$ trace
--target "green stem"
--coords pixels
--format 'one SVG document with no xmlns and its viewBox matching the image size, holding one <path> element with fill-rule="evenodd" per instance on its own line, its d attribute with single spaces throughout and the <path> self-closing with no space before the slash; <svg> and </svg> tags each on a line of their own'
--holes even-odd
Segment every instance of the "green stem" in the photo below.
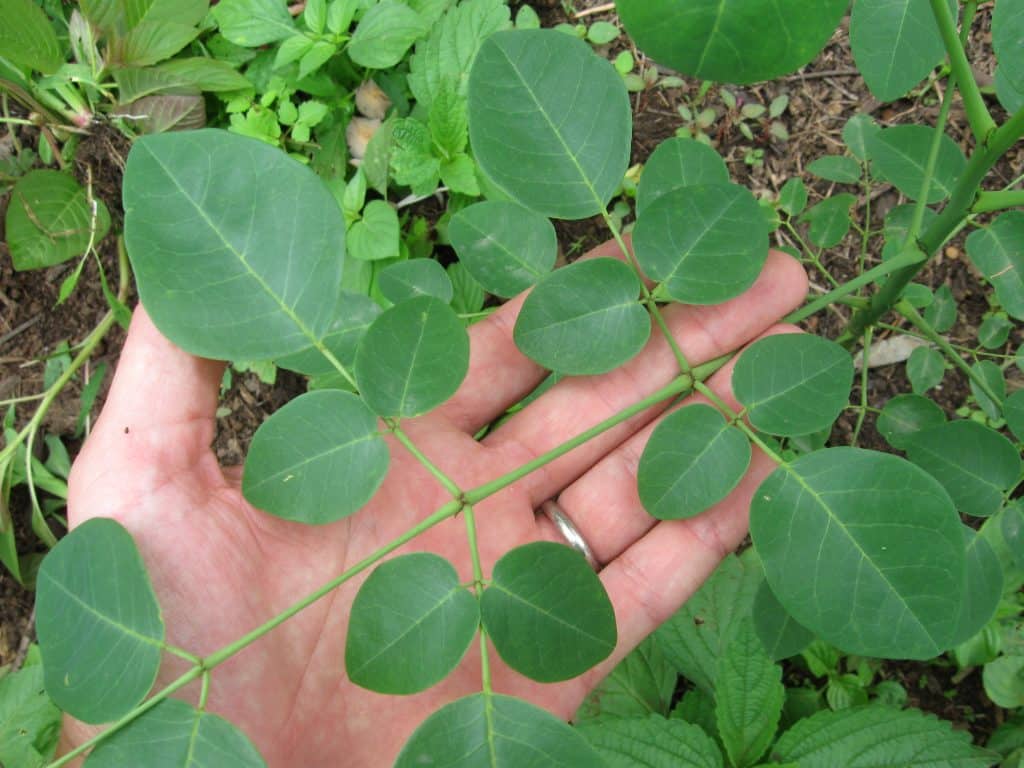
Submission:
<svg viewBox="0 0 1024 768">
<path fill-rule="evenodd" d="M 1011 208 L 1024 206 L 1024 190 L 1013 190 L 1011 191 L 981 191 L 971 209 L 971 214 L 979 214 L 993 212 Z"/>
<path fill-rule="evenodd" d="M 203 670 L 201 682 L 201 690 L 197 708 L 201 712 L 205 712 L 207 705 L 211 680 L 211 675 L 209 670 Z"/>
<path fill-rule="evenodd" d="M 868 405 L 869 361 L 869 356 L 874 329 L 869 326 L 863 338 L 863 352 L 861 362 L 861 376 L 860 409 L 851 440 L 851 446 L 856 447 L 867 413 Z"/>
<path fill-rule="evenodd" d="M 913 247 L 920 233 L 937 164 L 953 99 L 954 87 L 956 80 L 955 75 L 948 83 L 940 109 L 922 179 L 922 183 L 914 210 L 912 219 L 903 244 L 904 249 Z"/>
<path fill-rule="evenodd" d="M 478 600 L 482 595 L 484 578 L 479 548 L 474 510 L 471 504 L 466 504 L 463 508 L 474 577 L 474 585 Z M 482 623 L 479 630 L 481 637 L 481 677 L 483 692 L 489 695 L 493 692 L 485 630 Z"/>
<path fill-rule="evenodd" d="M 388 425 L 398 441 L 433 475 L 454 498 L 461 498 L 463 492 L 455 482 L 450 478 L 421 451 L 402 430 L 397 419 L 384 419 Z"/>
<path fill-rule="evenodd" d="M 984 144 L 988 138 L 996 129 L 996 125 L 986 106 L 978 85 L 975 79 L 962 42 L 958 33 L 955 20 L 950 10 L 946 0 L 930 0 L 933 13 L 950 60 L 951 70 L 963 99 L 966 113 L 973 134 L 979 145 Z"/>
<path fill-rule="evenodd" d="M 698 381 L 693 385 L 696 391 L 705 397 L 724 413 L 731 422 L 745 434 L 748 439 L 778 465 L 783 465 L 787 463 L 776 451 L 764 442 L 748 424 L 742 419 L 741 415 L 737 413 L 709 387 L 704 382 Z"/>
</svg>

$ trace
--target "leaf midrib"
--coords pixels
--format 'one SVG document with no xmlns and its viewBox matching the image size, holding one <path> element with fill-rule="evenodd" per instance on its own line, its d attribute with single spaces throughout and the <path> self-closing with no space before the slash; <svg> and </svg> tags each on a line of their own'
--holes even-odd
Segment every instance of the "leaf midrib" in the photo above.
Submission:
<svg viewBox="0 0 1024 768">
<path fill-rule="evenodd" d="M 102 613 L 85 601 L 78 595 L 70 590 L 63 584 L 55 579 L 47 571 L 41 571 L 39 576 L 48 581 L 55 587 L 93 616 L 100 621 L 121 631 L 126 635 L 146 644 L 162 650 L 165 646 L 164 642 L 142 634 L 131 628 L 118 622 Z"/>
</svg>

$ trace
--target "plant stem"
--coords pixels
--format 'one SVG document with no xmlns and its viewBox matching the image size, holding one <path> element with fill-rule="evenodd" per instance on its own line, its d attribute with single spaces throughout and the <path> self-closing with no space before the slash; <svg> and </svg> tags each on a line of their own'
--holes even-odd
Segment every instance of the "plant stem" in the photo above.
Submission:
<svg viewBox="0 0 1024 768">
<path fill-rule="evenodd" d="M 1009 191 L 980 191 L 974 205 L 971 209 L 971 214 L 977 214 L 993 212 L 1011 208 L 1024 206 L 1024 190 L 1013 190 Z"/>
<path fill-rule="evenodd" d="M 851 446 L 856 447 L 859 437 L 868 409 L 869 358 L 870 351 L 874 330 L 872 326 L 866 330 L 863 340 L 863 352 L 861 360 L 861 378 L 860 409 L 851 440 Z"/>
<path fill-rule="evenodd" d="M 466 504 L 463 508 L 474 577 L 474 586 L 478 601 L 482 595 L 484 578 L 479 549 L 474 509 L 471 504 Z M 481 679 L 483 692 L 488 695 L 493 693 L 485 628 L 480 624 Z"/>
<path fill-rule="evenodd" d="M 463 493 L 459 486 L 429 459 L 411 440 L 401 428 L 397 419 L 385 419 L 392 432 L 402 445 L 433 475 L 454 498 L 461 498 Z"/>
<path fill-rule="evenodd" d="M 956 79 L 954 75 L 948 83 L 940 109 L 923 175 L 921 187 L 903 246 L 906 249 L 914 246 L 921 230 L 937 163 L 952 103 Z"/>
<path fill-rule="evenodd" d="M 951 69 L 964 102 L 965 109 L 972 133 L 979 145 L 983 145 L 996 129 L 996 125 L 986 106 L 978 85 L 975 79 L 963 45 L 957 31 L 956 22 L 948 7 L 946 0 L 930 0 L 933 13 L 949 57 Z"/>
<path fill-rule="evenodd" d="M 744 433 L 749 440 L 777 464 L 781 466 L 787 463 L 776 451 L 766 444 L 746 422 L 705 383 L 699 381 L 694 383 L 694 389 L 714 404 L 718 409 L 722 411 L 731 422 Z"/>
<path fill-rule="evenodd" d="M 201 682 L 201 690 L 198 705 L 198 709 L 200 712 L 204 712 L 206 708 L 208 699 L 211 679 L 211 675 L 209 670 L 203 670 Z"/>
</svg>

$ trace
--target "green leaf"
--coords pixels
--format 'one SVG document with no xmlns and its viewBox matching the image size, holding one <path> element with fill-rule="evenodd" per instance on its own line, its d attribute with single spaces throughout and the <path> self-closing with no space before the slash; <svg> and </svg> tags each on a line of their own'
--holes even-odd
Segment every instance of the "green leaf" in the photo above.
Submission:
<svg viewBox="0 0 1024 768">
<path fill-rule="evenodd" d="M 715 679 L 718 660 L 736 632 L 739 624 L 750 613 L 756 591 L 762 578 L 760 569 L 742 561 L 734 555 L 729 555 L 721 563 L 712 575 L 690 599 L 665 623 L 654 634 L 656 641 L 679 672 L 706 693 L 711 694 L 715 688 Z"/>
<path fill-rule="evenodd" d="M 505 0 L 474 0 L 474 2 L 463 2 L 449 9 L 437 24 L 433 23 L 430 34 L 417 42 L 415 52 L 410 59 L 409 86 L 419 104 L 429 107 L 440 90 L 447 84 L 454 84 L 459 95 L 467 96 L 470 69 L 483 41 L 493 33 L 509 27 L 510 12 Z"/>
<path fill-rule="evenodd" d="M 442 182 L 454 193 L 475 197 L 480 196 L 481 192 L 476 173 L 476 166 L 472 159 L 466 154 L 459 154 L 450 160 L 441 162 L 439 170 Z"/>
<path fill-rule="evenodd" d="M 791 216 L 796 216 L 803 212 L 806 207 L 808 200 L 808 193 L 803 181 L 799 178 L 789 178 L 780 190 L 778 202 L 780 209 Z"/>
<path fill-rule="evenodd" d="M 443 156 L 450 159 L 465 151 L 468 141 L 468 120 L 466 100 L 455 92 L 454 86 L 446 80 L 429 109 L 428 122 L 432 139 L 436 147 L 440 149 Z"/>
<path fill-rule="evenodd" d="M 924 314 L 926 320 L 937 333 L 945 333 L 952 329 L 957 319 L 957 306 L 956 301 L 949 286 L 943 283 L 933 294 L 933 301 Z"/>
<path fill-rule="evenodd" d="M 133 28 L 144 22 L 172 21 L 181 24 L 192 26 L 200 25 L 209 10 L 209 0 L 123 0 L 125 12 L 125 19 L 128 29 Z"/>
<path fill-rule="evenodd" d="M 345 367 L 350 369 L 354 364 L 356 349 L 365 331 L 381 312 L 380 306 L 366 296 L 343 291 L 336 307 L 335 316 L 323 338 L 323 343 L 327 348 Z M 316 376 L 337 373 L 336 368 L 317 348 L 312 345 L 296 353 L 279 358 L 274 361 L 277 366 L 309 376 Z"/>
<path fill-rule="evenodd" d="M 978 328 L 978 342 L 986 349 L 996 349 L 1003 346 L 1007 341 L 1013 325 L 1003 314 L 987 316 Z"/>
<path fill-rule="evenodd" d="M 498 32 L 484 41 L 471 70 L 469 88 L 469 128 L 475 158 L 484 172 L 504 191 L 523 204 L 552 218 L 584 219 L 602 211 L 620 186 L 629 162 L 631 138 L 631 111 L 627 91 L 617 71 L 583 42 L 553 30 L 518 30 Z"/>
<path fill-rule="evenodd" d="M 722 768 L 723 760 L 717 745 L 700 727 L 681 720 L 652 715 L 647 717 L 616 718 L 587 724 L 578 729 L 589 741 L 603 760 L 606 768 Z"/>
<path fill-rule="evenodd" d="M 277 51 L 274 61 L 274 69 L 278 69 L 284 67 L 293 62 L 300 60 L 309 53 L 314 44 L 314 40 L 304 34 L 297 34 L 292 37 L 288 38 L 282 42 Z"/>
<path fill-rule="evenodd" d="M 622 262 L 609 258 L 595 258 L 576 262 L 549 275 L 530 293 L 523 305 L 514 329 L 514 340 L 522 352 L 546 368 L 570 375 L 592 375 L 612 370 L 633 357 L 642 349 L 650 334 L 650 321 L 638 298 L 641 284 L 632 269 Z"/>
<path fill-rule="evenodd" d="M 315 42 L 306 53 L 303 54 L 300 60 L 298 75 L 300 79 L 305 78 L 316 71 L 335 55 L 338 49 L 334 43 L 329 41 L 321 40 Z"/>
<path fill-rule="evenodd" d="M 542 682 L 562 681 L 578 676 L 608 656 L 614 649 L 617 638 L 614 610 L 600 579 L 578 552 L 567 546 L 551 542 L 536 542 L 514 548 L 498 560 L 493 569 L 492 580 L 481 597 L 481 614 L 487 633 L 501 657 L 510 667 L 532 679 Z"/>
<path fill-rule="evenodd" d="M 389 449 L 378 431 L 376 417 L 358 397 L 346 392 L 328 390 L 307 393 L 291 401 L 263 422 L 255 434 L 245 464 L 242 491 L 251 504 L 280 518 L 310 524 L 322 524 L 335 521 L 354 513 L 370 500 L 384 479 L 389 465 Z"/>
<path fill-rule="evenodd" d="M 394 179 L 397 183 L 410 186 L 415 194 L 429 194 L 436 187 L 439 174 L 439 160 L 433 153 L 430 132 L 426 125 L 414 119 L 407 118 L 396 121 L 393 128 L 393 144 L 391 149 L 390 164 Z"/>
<path fill-rule="evenodd" d="M 142 67 L 154 64 L 172 56 L 191 42 L 199 33 L 199 29 L 194 26 L 173 21 L 146 21 L 133 28 L 127 35 L 117 40 L 116 48 L 112 46 L 114 58 L 120 65 L 132 67 Z"/>
<path fill-rule="evenodd" d="M 605 21 L 599 21 L 592 24 L 587 31 L 587 37 L 588 41 L 595 45 L 605 45 L 617 39 L 621 33 L 619 29 L 615 24 Z"/>
<path fill-rule="evenodd" d="M 1018 441 L 1024 442 L 1024 390 L 1018 390 L 1008 397 L 1004 403 L 1003 412 L 1005 418 L 1008 426 Z"/>
<path fill-rule="evenodd" d="M 799 220 L 810 224 L 808 234 L 809 238 L 813 244 L 823 248 L 829 248 L 839 244 L 846 236 L 851 226 L 850 209 L 857 201 L 857 197 L 849 193 L 843 193 L 830 196 L 803 213 Z"/>
<path fill-rule="evenodd" d="M 447 304 L 452 300 L 453 286 L 445 270 L 436 260 L 420 258 L 396 263 L 385 268 L 379 275 L 378 282 L 381 293 L 390 301 L 396 304 L 418 296 L 432 296 Z"/>
<path fill-rule="evenodd" d="M 1011 316 L 1019 320 L 1024 320 L 1024 233 L 1024 211 L 1009 211 L 1002 214 L 987 227 L 975 231 L 966 239 L 966 251 L 971 261 L 994 287 L 1000 304 Z"/>
<path fill-rule="evenodd" d="M 43 10 L 31 0 L 0 0 L 0 17 L 5 21 L 0 27 L 0 56 L 10 60 L 16 65 L 49 74 L 56 72 L 64 62 L 64 56 L 53 28 Z"/>
<path fill-rule="evenodd" d="M 1024 3 L 1020 0 L 1001 0 L 993 10 L 992 23 L 992 43 L 999 65 L 999 71 L 1016 92 L 1024 93 Z"/>
<path fill-rule="evenodd" d="M 946 417 L 940 406 L 930 399 L 916 394 L 902 394 L 892 398 L 885 405 L 877 420 L 877 428 L 879 432 L 892 447 L 901 450 L 906 449 L 917 433 L 945 423 Z"/>
<path fill-rule="evenodd" d="M 556 260 L 558 247 L 555 229 L 548 218 L 512 202 L 486 201 L 465 208 L 455 214 L 449 223 L 449 236 L 461 262 L 486 291 L 504 298 L 510 298 L 532 286 L 550 272 Z"/>
<path fill-rule="evenodd" d="M 603 764 L 599 756 L 579 732 L 546 711 L 520 700 L 505 696 L 479 693 L 452 702 L 434 713 L 417 728 L 398 756 L 394 768 L 419 768 L 426 765 L 478 768 L 600 768 Z"/>
<path fill-rule="evenodd" d="M 157 600 L 141 557 L 131 536 L 120 524 L 108 518 L 93 518 L 73 530 L 48 553 L 37 574 L 36 629 L 45 665 L 45 682 L 48 693 L 59 708 L 86 723 L 110 722 L 127 713 L 145 697 L 155 681 L 164 644 L 164 626 Z"/>
<path fill-rule="evenodd" d="M 792 657 L 802 652 L 814 639 L 814 635 L 789 615 L 771 590 L 767 582 L 762 580 L 755 595 L 752 612 L 755 630 L 763 646 L 773 660 L 778 661 Z"/>
<path fill-rule="evenodd" d="M 668 714 L 677 681 L 676 672 L 652 637 L 648 637 L 620 662 L 606 678 L 594 688 L 584 701 L 573 720 L 578 724 L 590 720 L 599 719 L 643 717 L 652 714 L 664 716 Z"/>
<path fill-rule="evenodd" d="M 324 336 L 333 320 L 344 249 L 344 224 L 340 209 L 325 184 L 307 168 L 264 142 L 213 129 L 192 132 L 146 136 L 134 142 L 124 177 L 125 239 L 143 304 L 158 327 L 169 339 L 193 354 L 220 359 L 270 359 L 299 351 Z"/>
<path fill-rule="evenodd" d="M 41 665 L 26 666 L 17 672 L 8 672 L 0 678 L 0 764 L 13 767 L 40 768 L 52 758 L 61 727 L 61 713 L 44 691 L 44 671 Z"/>
<path fill-rule="evenodd" d="M 882 102 L 894 101 L 905 94 L 923 80 L 944 57 L 945 49 L 928 0 L 857 0 L 853 8 L 850 24 L 850 43 L 856 64 L 873 95 Z M 950 6 L 955 18 L 955 4 L 950 2 Z"/>
<path fill-rule="evenodd" d="M 452 308 L 461 315 L 478 313 L 482 310 L 486 297 L 484 290 L 462 263 L 455 262 L 448 265 L 446 271 L 453 286 L 453 297 L 451 303 Z M 475 320 L 471 318 L 467 321 L 471 323 Z"/>
<path fill-rule="evenodd" d="M 213 7 L 211 12 L 224 37 L 232 43 L 247 47 L 256 47 L 292 37 L 298 32 L 284 0 L 222 0 Z"/>
<path fill-rule="evenodd" d="M 370 261 L 395 258 L 399 255 L 400 242 L 400 226 L 397 213 L 393 207 L 383 200 L 372 200 L 364 208 L 361 219 L 353 224 L 348 233 L 348 246 L 349 254 L 352 258 Z"/>
<path fill-rule="evenodd" d="M 1014 113 L 1024 107 L 1024 88 L 1017 89 L 1010 80 L 1008 75 L 1004 71 L 1002 67 L 997 67 L 994 79 L 996 91 L 999 101 L 1007 112 Z"/>
<path fill-rule="evenodd" d="M 326 23 L 327 4 L 325 0 L 307 0 L 303 14 L 304 22 L 313 34 L 319 35 L 323 33 Z"/>
<path fill-rule="evenodd" d="M 920 197 L 935 129 L 921 125 L 904 125 L 883 129 L 868 138 L 869 153 L 875 170 L 892 183 L 908 198 L 915 201 Z M 943 133 L 940 142 L 939 151 L 931 183 L 924 200 L 929 204 L 941 202 L 950 196 L 954 186 L 966 167 L 966 157 L 951 137 Z"/>
<path fill-rule="evenodd" d="M 91 229 L 95 226 L 94 246 L 98 245 L 109 229 L 110 219 L 106 206 L 97 198 L 91 199 L 95 206 L 95 218 L 88 193 L 69 175 L 58 171 L 38 169 L 25 174 L 13 187 L 5 218 L 5 230 L 14 268 L 18 270 L 36 269 L 56 265 L 82 254 L 90 243 Z"/>
<path fill-rule="evenodd" d="M 708 80 L 740 84 L 772 79 L 796 70 L 813 59 L 824 47 L 847 10 L 847 0 L 820 0 L 809 14 L 803 0 L 750 0 L 740 3 L 721 2 L 717 0 L 617 0 L 616 5 L 621 20 L 639 48 L 659 63 L 688 75 Z"/>
<path fill-rule="evenodd" d="M 1021 457 L 1013 444 L 999 433 L 972 420 L 957 420 L 916 433 L 908 438 L 906 448 L 908 458 L 928 472 L 947 490 L 960 511 L 977 516 L 990 516 L 1002 507 L 1004 493 L 1015 485 L 1021 470 Z"/>
<path fill-rule="evenodd" d="M 468 371 L 469 351 L 468 336 L 461 322 L 447 305 L 434 297 L 424 296 L 406 301 L 387 310 L 376 319 L 366 332 L 357 351 L 355 363 L 355 376 L 365 400 L 378 415 L 410 417 L 422 414 L 441 404 L 455 393 Z"/>
<path fill-rule="evenodd" d="M 183 88 L 214 92 L 237 91 L 253 87 L 250 81 L 225 62 L 208 58 L 197 57 L 172 60 L 156 66 L 143 68 L 125 68 L 113 70 L 113 76 L 118 85 L 118 97 L 122 103 L 129 103 L 148 95 Z"/>
<path fill-rule="evenodd" d="M 885 243 L 882 255 L 884 261 L 902 253 L 906 245 L 913 247 L 913 243 L 906 243 L 914 219 L 916 204 L 905 204 L 894 207 L 885 217 L 883 232 Z M 921 227 L 926 228 L 932 224 L 937 215 L 931 208 L 925 208 Z"/>
<path fill-rule="evenodd" d="M 759 228 L 760 210 L 756 200 L 748 189 L 733 183 L 685 187 L 663 194 L 643 210 L 635 227 L 633 244 L 640 266 L 648 277 L 661 282 L 670 296 L 680 302 L 698 304 L 717 304 L 741 294 L 755 282 L 763 267 L 768 251 L 768 231 Z"/>
<path fill-rule="evenodd" d="M 1005 397 L 1006 384 L 1002 370 L 999 365 L 990 360 L 981 360 L 971 366 L 972 371 L 977 377 L 985 382 L 995 398 L 995 401 L 981 388 L 973 377 L 970 380 L 970 387 L 972 394 L 981 408 L 990 419 L 997 420 L 1002 417 L 1002 408 Z"/>
<path fill-rule="evenodd" d="M 242 731 L 220 716 L 206 712 L 200 712 L 188 703 L 175 699 L 166 699 L 100 743 L 86 760 L 85 768 L 121 768 L 125 766 L 146 764 L 147 768 L 191 768 L 195 766 L 216 766 L 220 768 L 265 768 L 266 764 L 252 743 Z"/>
<path fill-rule="evenodd" d="M 906 372 L 911 384 L 914 393 L 921 394 L 938 385 L 943 379 L 945 372 L 945 362 L 940 352 L 928 347 L 917 347 L 911 354 L 906 363 Z"/>
<path fill-rule="evenodd" d="M 853 363 L 848 351 L 823 337 L 801 334 L 782 334 L 761 339 L 743 351 L 734 369 L 732 381 L 736 398 L 747 408 L 750 421 L 758 429 L 775 435 L 792 436 L 804 435 L 829 427 L 848 403 L 853 377 Z"/>
<path fill-rule="evenodd" d="M 401 61 L 414 42 L 428 31 L 423 19 L 407 5 L 393 0 L 382 0 L 377 4 L 372 6 L 361 19 L 347 47 L 348 55 L 357 65 L 374 69 L 383 69 L 395 66 Z"/>
<path fill-rule="evenodd" d="M 475 635 L 479 622 L 479 608 L 477 598 L 461 585 L 456 569 L 445 558 L 429 553 L 415 553 L 396 558 L 377 567 L 360 589 L 353 603 L 346 642 L 345 663 L 349 679 L 358 685 L 380 693 L 410 694 L 425 690 L 441 681 L 458 666 Z"/>
<path fill-rule="evenodd" d="M 662 419 L 650 437 L 639 462 L 637 482 L 640 499 L 644 507 L 653 517 L 664 520 L 689 518 L 700 514 L 727 496 L 736 486 L 745 474 L 751 459 L 751 444 L 740 430 L 730 425 L 718 410 L 708 405 L 698 404 L 678 409 Z"/>
<path fill-rule="evenodd" d="M 829 448 L 803 456 L 777 469 L 757 490 L 751 510 L 751 534 L 773 593 L 799 623 L 849 653 L 890 658 L 931 658 L 951 645 L 965 582 L 965 556 L 961 523 L 949 495 L 936 480 L 909 462 L 892 455 L 851 448 Z"/>
<path fill-rule="evenodd" d="M 781 681 L 782 669 L 768 656 L 755 632 L 752 620 L 743 620 L 718 660 L 715 694 L 718 730 L 732 765 L 741 768 L 755 764 L 773 741 L 783 706 L 785 691 Z"/>
<path fill-rule="evenodd" d="M 874 705 L 835 712 L 825 710 L 802 720 L 781 736 L 771 754 L 776 761 L 797 763 L 801 768 L 834 768 L 840 765 L 849 768 L 946 768 L 954 765 L 958 768 L 987 768 L 993 764 L 995 755 L 972 745 L 970 733 L 952 729 L 951 724 L 915 709 L 902 710 Z"/>
<path fill-rule="evenodd" d="M 962 530 L 966 543 L 967 578 L 965 596 L 960 607 L 958 625 L 950 646 L 957 646 L 968 641 L 984 628 L 992 620 L 1002 596 L 1004 580 L 1001 564 L 992 547 L 986 539 L 968 526 L 963 526 Z"/>
<path fill-rule="evenodd" d="M 728 184 L 730 180 L 727 166 L 721 156 L 709 146 L 689 139 L 671 138 L 660 143 L 645 163 L 637 194 L 637 210 L 638 216 L 652 203 L 661 197 L 684 187 L 723 184 Z"/>
<path fill-rule="evenodd" d="M 985 665 L 983 672 L 983 681 L 986 694 L 996 705 L 1008 709 L 1012 709 L 1024 706 L 1024 655 L 1005 655 Z"/>
<path fill-rule="evenodd" d="M 862 171 L 861 164 L 854 158 L 842 155 L 834 155 L 821 157 L 811 162 L 807 167 L 807 171 L 820 178 L 846 184 L 857 184 L 861 181 Z"/>
<path fill-rule="evenodd" d="M 881 129 L 868 114 L 861 113 L 855 115 L 845 123 L 842 133 L 843 141 L 852 154 L 859 160 L 863 162 L 868 160 L 868 146 L 870 137 L 878 133 Z"/>
</svg>

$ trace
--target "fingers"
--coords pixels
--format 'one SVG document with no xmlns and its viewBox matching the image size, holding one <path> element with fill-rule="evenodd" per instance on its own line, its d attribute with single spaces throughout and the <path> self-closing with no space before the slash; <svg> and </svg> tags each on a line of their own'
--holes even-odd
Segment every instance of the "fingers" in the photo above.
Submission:
<svg viewBox="0 0 1024 768">
<path fill-rule="evenodd" d="M 627 364 L 603 376 L 566 378 L 484 440 L 487 445 L 506 458 L 510 468 L 525 463 L 604 420 L 667 384 L 678 371 L 676 360 L 662 334 L 655 332 L 644 350 Z M 805 299 L 807 279 L 801 264 L 787 255 L 772 251 L 760 278 L 744 295 L 717 306 L 671 306 L 664 313 L 668 325 L 691 365 L 705 362 L 737 348 L 757 337 L 762 331 Z M 605 433 L 527 477 L 523 484 L 535 507 L 567 486 L 597 461 L 658 414 L 664 405 L 643 413 Z"/>
</svg>

